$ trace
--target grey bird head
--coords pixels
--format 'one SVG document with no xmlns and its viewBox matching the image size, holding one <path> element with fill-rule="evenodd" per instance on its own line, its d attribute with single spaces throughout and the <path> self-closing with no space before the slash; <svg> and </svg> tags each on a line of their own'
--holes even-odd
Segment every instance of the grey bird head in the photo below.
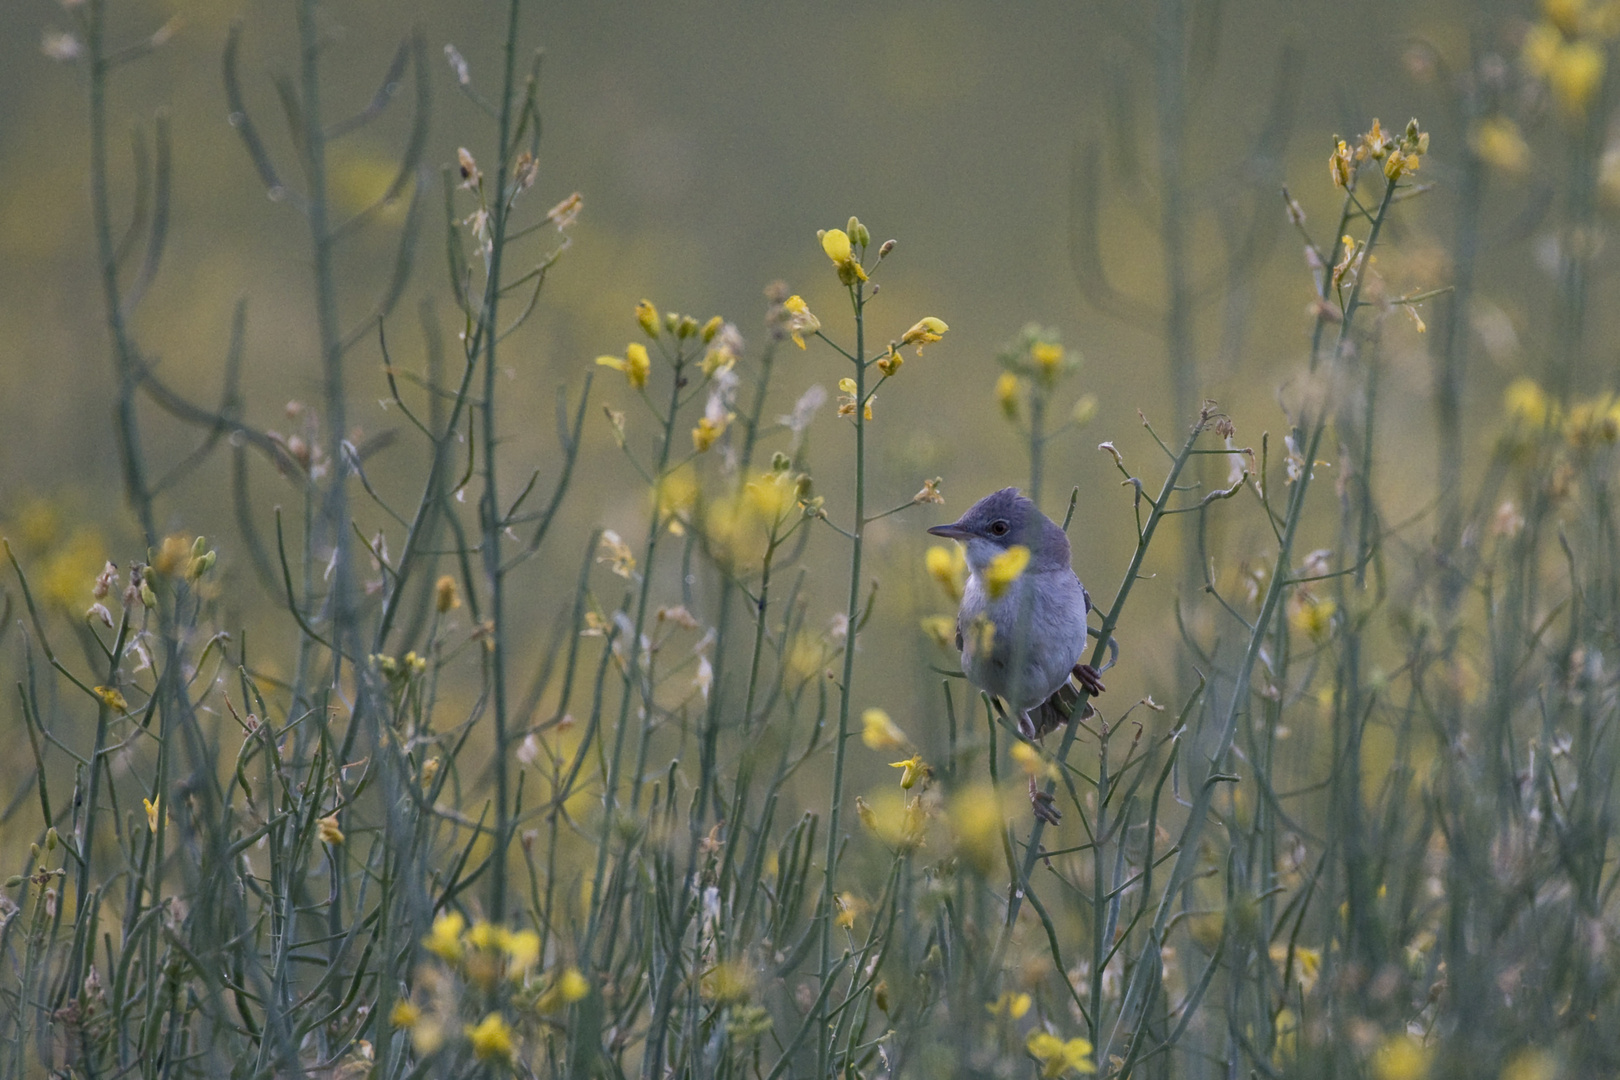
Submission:
<svg viewBox="0 0 1620 1080">
<path fill-rule="evenodd" d="M 1070 568 L 1070 547 L 1066 533 L 1015 488 L 1009 487 L 995 492 L 979 500 L 955 523 L 928 528 L 929 534 L 960 540 L 967 549 L 968 562 L 976 571 L 981 570 L 997 555 L 1016 545 L 1023 545 L 1031 551 L 1030 570 L 1034 572 Z"/>
</svg>

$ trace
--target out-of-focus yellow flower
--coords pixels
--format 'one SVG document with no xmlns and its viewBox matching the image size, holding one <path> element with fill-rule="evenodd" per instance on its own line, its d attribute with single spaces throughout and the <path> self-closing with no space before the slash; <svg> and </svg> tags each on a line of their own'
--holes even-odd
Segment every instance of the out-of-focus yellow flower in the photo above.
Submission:
<svg viewBox="0 0 1620 1080">
<path fill-rule="evenodd" d="M 846 891 L 835 896 L 835 925 L 844 929 L 852 929 L 857 918 L 866 912 L 868 905 L 865 901 L 852 892 Z"/>
<path fill-rule="evenodd" d="M 1417 1039 L 1405 1033 L 1390 1035 L 1373 1055 L 1372 1070 L 1375 1080 L 1423 1080 L 1428 1074 L 1432 1052 Z"/>
<path fill-rule="evenodd" d="M 884 789 L 874 793 L 870 804 L 857 799 L 857 810 L 863 824 L 885 845 L 895 850 L 914 850 L 922 846 L 927 817 L 921 798 L 907 798 L 899 792 L 891 789 Z"/>
<path fill-rule="evenodd" d="M 1586 107 L 1601 84 L 1605 73 L 1606 59 L 1601 49 L 1590 41 L 1582 40 L 1566 44 L 1557 53 L 1547 74 L 1548 82 L 1554 96 L 1566 112 L 1577 115 L 1584 114 Z"/>
<path fill-rule="evenodd" d="M 1009 753 L 1016 764 L 1029 776 L 1036 779 L 1057 779 L 1060 775 L 1055 764 L 1046 759 L 1042 753 L 1029 743 L 1019 741 L 1013 744 Z"/>
<path fill-rule="evenodd" d="M 337 819 L 334 815 L 320 818 L 317 823 L 319 839 L 326 844 L 336 846 L 344 844 L 345 837 L 338 823 Z"/>
<path fill-rule="evenodd" d="M 717 315 L 711 317 L 703 326 L 701 332 L 701 340 L 706 344 L 711 343 L 724 325 L 724 321 L 721 316 Z"/>
<path fill-rule="evenodd" d="M 919 356 L 923 346 L 941 340 L 949 328 L 947 324 L 938 318 L 930 316 L 918 321 L 902 335 L 899 344 L 902 346 L 916 344 Z"/>
<path fill-rule="evenodd" d="M 1004 821 L 995 790 L 989 784 L 980 783 L 961 790 L 952 797 L 947 807 L 947 818 L 956 853 L 963 858 L 980 874 L 989 873 L 1002 853 L 1002 844 Z"/>
<path fill-rule="evenodd" d="M 555 1012 L 568 1005 L 583 999 L 590 993 L 590 983 L 577 968 L 568 967 L 557 975 L 552 984 L 540 997 L 537 1002 L 537 1009 L 543 1013 Z"/>
<path fill-rule="evenodd" d="M 915 786 L 919 779 L 923 779 L 931 775 L 931 770 L 918 753 L 905 760 L 890 763 L 890 767 L 903 769 L 900 786 L 904 790 L 909 790 Z"/>
<path fill-rule="evenodd" d="M 627 347 L 625 357 L 607 355 L 599 356 L 596 360 L 597 365 L 611 368 L 625 374 L 627 381 L 632 388 L 640 389 L 645 387 L 650 373 L 650 358 L 645 346 L 638 343 L 630 343 Z"/>
<path fill-rule="evenodd" d="M 422 1015 L 420 1008 L 407 999 L 399 999 L 395 1004 L 390 1014 L 390 1024 L 396 1028 L 405 1029 L 413 1028 L 421 1021 Z"/>
<path fill-rule="evenodd" d="M 1293 960 L 1292 975 L 1300 984 L 1301 988 L 1306 995 L 1310 994 L 1315 985 L 1320 972 L 1321 958 L 1321 950 L 1295 946 L 1293 950 Z M 1277 968 L 1280 975 L 1289 958 L 1289 946 L 1284 942 L 1278 942 L 1271 945 L 1269 949 L 1270 958 Z"/>
<path fill-rule="evenodd" d="M 1549 22 L 1567 37 L 1574 38 L 1582 32 L 1583 17 L 1586 13 L 1586 0 L 1543 0 L 1541 6 L 1544 14 Z"/>
<path fill-rule="evenodd" d="M 1014 545 L 993 557 L 985 572 L 986 591 L 992 600 L 1000 598 L 1024 572 L 1030 560 L 1030 551 L 1025 545 Z"/>
<path fill-rule="evenodd" d="M 809 310 L 805 301 L 796 293 L 783 302 L 783 310 L 786 314 L 786 327 L 794 343 L 802 349 L 806 348 L 802 335 L 818 333 L 821 325 L 818 318 Z"/>
<path fill-rule="evenodd" d="M 516 1050 L 512 1030 L 499 1012 L 489 1014 L 476 1025 L 467 1025 L 465 1031 L 475 1055 L 479 1060 L 494 1060 L 511 1061 Z"/>
<path fill-rule="evenodd" d="M 690 512 L 697 503 L 698 485 L 692 468 L 688 465 L 676 469 L 659 479 L 655 489 L 654 507 L 660 518 L 680 518 Z"/>
<path fill-rule="evenodd" d="M 986 1008 L 991 1015 L 999 1016 L 1004 1015 L 1014 1020 L 1021 1019 L 1028 1011 L 1032 1003 L 1029 993 L 1004 991 L 996 1001 L 987 1003 Z"/>
<path fill-rule="evenodd" d="M 1016 419 L 1019 410 L 1018 401 L 1018 395 L 1020 384 L 1017 375 L 1010 371 L 1005 371 L 998 378 L 995 389 L 995 393 L 1000 409 L 1008 419 Z"/>
<path fill-rule="evenodd" d="M 660 330 L 659 319 L 657 309 L 649 300 L 644 298 L 635 306 L 635 316 L 638 323 L 649 338 L 657 338 Z"/>
<path fill-rule="evenodd" d="M 775 523 L 795 502 L 795 478 L 790 472 L 765 472 L 745 486 L 745 494 L 752 510 L 767 523 Z"/>
<path fill-rule="evenodd" d="M 1078 1037 L 1066 1041 L 1046 1031 L 1038 1030 L 1030 1033 L 1026 1041 L 1026 1049 L 1042 1064 L 1041 1076 L 1048 1079 L 1060 1077 L 1071 1070 L 1078 1073 L 1087 1074 L 1095 1072 L 1096 1068 L 1091 1058 L 1093 1046 L 1088 1040 Z"/>
<path fill-rule="evenodd" d="M 1288 617 L 1290 626 L 1296 631 L 1307 634 L 1314 640 L 1322 640 L 1331 629 L 1332 619 L 1336 611 L 1336 604 L 1331 598 L 1319 598 L 1302 590 L 1294 593 L 1288 603 Z"/>
<path fill-rule="evenodd" d="M 105 686 L 96 686 L 93 691 L 106 707 L 117 712 L 127 712 L 129 707 L 127 701 L 117 688 Z"/>
<path fill-rule="evenodd" d="M 478 949 L 494 951 L 503 948 L 508 935 L 506 928 L 500 925 L 481 920 L 476 922 L 465 935 L 466 944 Z"/>
<path fill-rule="evenodd" d="M 507 934 L 502 946 L 507 955 L 509 970 L 513 977 L 518 977 L 538 962 L 540 951 L 540 938 L 534 930 L 521 930 Z"/>
<path fill-rule="evenodd" d="M 149 831 L 155 834 L 157 830 L 161 809 L 161 796 L 154 800 L 143 799 L 143 805 L 148 823 Z"/>
<path fill-rule="evenodd" d="M 465 919 L 459 912 L 445 912 L 434 919 L 429 935 L 423 941 L 423 946 L 429 951 L 449 962 L 454 962 L 460 959 L 463 954 L 462 934 L 465 927 Z"/>
<path fill-rule="evenodd" d="M 1036 341 L 1031 347 L 1031 357 L 1038 366 L 1045 372 L 1049 373 L 1055 370 L 1062 360 L 1064 353 L 1062 345 L 1057 343 Z"/>
<path fill-rule="evenodd" d="M 1479 122 L 1470 134 L 1469 143 L 1475 154 L 1489 165 L 1510 173 L 1523 173 L 1530 163 L 1530 150 L 1516 122 L 1507 117 L 1493 116 Z"/>
<path fill-rule="evenodd" d="M 1552 416 L 1553 407 L 1542 388 L 1533 379 L 1522 377 L 1513 381 L 1504 391 L 1504 408 L 1511 419 L 1527 426 L 1544 426 Z"/>
<path fill-rule="evenodd" d="M 947 650 L 954 650 L 954 640 L 956 625 L 954 617 L 943 615 L 922 617 L 920 624 L 923 631 L 934 643 Z"/>
<path fill-rule="evenodd" d="M 456 582 L 453 576 L 447 574 L 440 576 L 435 585 L 435 609 L 440 614 L 444 614 L 459 607 L 461 602 L 457 593 Z"/>
<path fill-rule="evenodd" d="M 628 544 L 613 530 L 603 530 L 599 540 L 597 562 L 609 565 L 613 573 L 628 580 L 632 577 L 636 564 L 636 559 Z"/>
<path fill-rule="evenodd" d="M 706 416 L 699 418 L 697 424 L 692 430 L 692 439 L 695 451 L 699 453 L 707 452 L 725 430 L 727 425 L 725 420 L 715 421 Z"/>
<path fill-rule="evenodd" d="M 1559 1071 L 1557 1059 L 1550 1052 L 1537 1048 L 1529 1048 L 1516 1053 L 1502 1069 L 1499 1080 L 1556 1080 Z"/>
<path fill-rule="evenodd" d="M 867 708 L 862 714 L 862 741 L 868 748 L 876 750 L 896 749 L 904 747 L 908 741 L 904 733 L 892 720 L 887 712 L 880 708 Z"/>
<path fill-rule="evenodd" d="M 927 571 L 953 601 L 960 601 L 967 577 L 967 567 L 964 548 L 954 544 L 949 547 L 938 545 L 931 546 L 925 553 L 925 564 Z"/>
<path fill-rule="evenodd" d="M 1085 393 L 1076 401 L 1071 413 L 1071 420 L 1077 427 L 1086 425 L 1096 415 L 1099 405 L 1097 396 L 1092 393 Z"/>
</svg>

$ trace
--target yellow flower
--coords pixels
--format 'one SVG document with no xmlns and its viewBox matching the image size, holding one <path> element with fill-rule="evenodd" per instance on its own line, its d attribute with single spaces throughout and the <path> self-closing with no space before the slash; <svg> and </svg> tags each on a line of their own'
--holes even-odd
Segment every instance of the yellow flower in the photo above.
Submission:
<svg viewBox="0 0 1620 1080">
<path fill-rule="evenodd" d="M 804 334 L 814 334 L 818 332 L 821 325 L 818 318 L 811 313 L 805 301 L 796 293 L 783 302 L 783 309 L 787 314 L 786 326 L 794 343 L 802 349 L 806 348 L 803 338 Z"/>
<path fill-rule="evenodd" d="M 1059 344 L 1047 342 L 1035 342 L 1031 347 L 1031 357 L 1043 371 L 1049 373 L 1053 371 L 1062 360 L 1064 353 L 1063 347 Z"/>
<path fill-rule="evenodd" d="M 1325 637 L 1331 628 L 1332 619 L 1336 611 L 1336 602 L 1328 598 L 1318 598 L 1307 592 L 1299 591 L 1289 601 L 1288 617 L 1290 626 L 1297 632 L 1305 633 L 1313 639 L 1320 641 Z"/>
<path fill-rule="evenodd" d="M 866 709 L 862 716 L 862 741 L 868 748 L 876 750 L 903 748 L 908 740 L 904 733 L 892 720 L 886 711 L 876 707 Z"/>
<path fill-rule="evenodd" d="M 339 826 L 336 815 L 322 817 L 317 823 L 319 839 L 324 843 L 335 846 L 343 844 L 345 839 L 344 835 Z"/>
<path fill-rule="evenodd" d="M 701 340 L 706 344 L 712 342 L 725 323 L 721 316 L 715 315 L 703 325 L 701 332 Z"/>
<path fill-rule="evenodd" d="M 503 947 L 508 933 L 504 927 L 481 920 L 475 923 L 465 936 L 465 940 L 468 945 L 483 950 L 495 950 Z"/>
<path fill-rule="evenodd" d="M 901 346 L 913 344 L 917 345 L 919 356 L 924 345 L 939 341 L 949 329 L 946 323 L 935 317 L 930 316 L 920 320 L 907 330 L 899 342 Z"/>
<path fill-rule="evenodd" d="M 1330 174 L 1335 186 L 1343 188 L 1347 186 L 1354 171 L 1354 157 L 1345 140 L 1338 139 L 1330 158 Z"/>
<path fill-rule="evenodd" d="M 1018 403 L 1019 379 L 1012 371 L 1006 371 L 999 376 L 995 388 L 995 394 L 1001 410 L 1008 419 L 1016 419 L 1018 412 Z"/>
<path fill-rule="evenodd" d="M 986 1007 L 987 1011 L 996 1016 L 1005 1015 L 1014 1020 L 1021 1019 L 1028 1011 L 1032 1003 L 1031 997 L 1028 993 L 1004 991 L 995 1002 L 987 1003 Z"/>
<path fill-rule="evenodd" d="M 954 649 L 954 642 L 956 623 L 954 617 L 943 615 L 922 617 L 920 625 L 925 634 L 940 647 L 949 650 Z"/>
<path fill-rule="evenodd" d="M 143 804 L 148 823 L 149 829 L 152 833 L 156 833 L 161 809 L 161 795 L 155 800 L 143 799 Z"/>
<path fill-rule="evenodd" d="M 1530 162 L 1530 151 L 1516 123 L 1510 118 L 1496 116 L 1485 119 L 1477 124 L 1470 136 L 1469 143 L 1475 154 L 1486 163 L 1509 173 L 1522 173 Z"/>
<path fill-rule="evenodd" d="M 1378 1080 L 1422 1080 L 1427 1076 L 1431 1052 L 1418 1040 L 1408 1034 L 1396 1034 L 1388 1037 L 1374 1054 L 1372 1062 L 1373 1076 Z"/>
<path fill-rule="evenodd" d="M 949 802 L 948 819 L 956 852 L 963 857 L 981 874 L 989 873 L 1001 854 L 1004 822 L 995 791 L 989 784 L 980 783 L 958 792 Z"/>
<path fill-rule="evenodd" d="M 488 1014 L 478 1025 L 467 1025 L 464 1030 L 476 1057 L 483 1060 L 497 1059 L 509 1061 L 513 1058 L 515 1047 L 512 1030 L 499 1012 Z"/>
<path fill-rule="evenodd" d="M 1015 742 L 1008 753 L 1025 773 L 1032 778 L 1038 779 L 1043 778 L 1057 779 L 1060 775 L 1055 764 L 1047 761 L 1040 751 L 1027 742 Z"/>
<path fill-rule="evenodd" d="M 875 362 L 877 366 L 884 376 L 891 377 L 896 373 L 903 364 L 903 359 L 891 344 L 889 351 Z"/>
<path fill-rule="evenodd" d="M 925 554 L 925 565 L 928 573 L 944 590 L 953 601 L 960 601 L 965 584 L 967 569 L 964 549 L 959 545 L 948 547 L 936 545 L 930 547 Z"/>
<path fill-rule="evenodd" d="M 624 358 L 608 355 L 599 356 L 595 361 L 597 365 L 613 368 L 624 373 L 631 388 L 641 389 L 646 386 L 650 370 L 650 358 L 645 346 L 638 343 L 632 343 L 627 346 Z"/>
<path fill-rule="evenodd" d="M 925 778 L 930 775 L 931 771 L 920 755 L 915 755 L 910 758 L 899 762 L 891 762 L 890 766 L 904 770 L 901 777 L 900 786 L 903 790 L 909 790 L 914 787 L 919 778 Z"/>
<path fill-rule="evenodd" d="M 1027 567 L 1030 557 L 1030 550 L 1025 545 L 1013 545 L 993 558 L 985 572 L 985 584 L 989 596 L 992 600 L 1000 598 L 1022 574 Z"/>
<path fill-rule="evenodd" d="M 536 1004 L 537 1009 L 543 1013 L 554 1012 L 586 997 L 590 992 L 590 983 L 577 968 L 569 967 L 557 975 L 551 986 L 541 995 Z"/>
<path fill-rule="evenodd" d="M 447 912 L 435 918 L 430 933 L 423 941 L 424 947 L 442 959 L 453 962 L 459 959 L 464 954 L 461 938 L 465 925 L 465 918 L 458 912 Z"/>
<path fill-rule="evenodd" d="M 644 298 L 635 306 L 635 314 L 637 321 L 648 337 L 656 339 L 659 334 L 659 317 L 656 309 L 649 300 Z"/>
<path fill-rule="evenodd" d="M 1554 96 L 1567 113 L 1578 116 L 1584 113 L 1587 105 L 1602 83 L 1606 64 L 1605 54 L 1597 46 L 1587 40 L 1577 40 L 1562 45 L 1557 51 L 1546 74 L 1549 86 Z"/>
<path fill-rule="evenodd" d="M 540 939 L 537 933 L 529 929 L 508 933 L 502 947 L 508 956 L 509 970 L 513 977 L 518 977 L 538 962 L 540 951 Z"/>
<path fill-rule="evenodd" d="M 836 913 L 835 918 L 835 925 L 844 929 L 852 929 L 857 918 L 866 912 L 868 905 L 853 892 L 846 891 L 835 896 Z"/>
<path fill-rule="evenodd" d="M 832 262 L 841 265 L 850 261 L 852 257 L 852 246 L 849 236 L 841 229 L 833 229 L 820 232 L 819 237 L 824 251 Z"/>
<path fill-rule="evenodd" d="M 1071 414 L 1071 420 L 1077 426 L 1084 426 L 1095 416 L 1099 404 L 1096 395 L 1091 393 L 1085 393 L 1076 401 Z"/>
<path fill-rule="evenodd" d="M 1532 378 L 1521 377 L 1510 384 L 1504 393 L 1504 408 L 1511 419 L 1528 426 L 1544 426 L 1551 416 L 1552 407 L 1544 391 Z"/>
<path fill-rule="evenodd" d="M 395 1004 L 390 1015 L 390 1022 L 395 1028 L 410 1029 L 414 1028 L 422 1019 L 421 1009 L 408 1000 L 400 999 Z"/>
<path fill-rule="evenodd" d="M 444 614 L 459 607 L 461 602 L 457 593 L 456 583 L 453 576 L 447 574 L 440 577 L 435 584 L 435 609 L 440 614 Z"/>
<path fill-rule="evenodd" d="M 1539 77 L 1546 77 L 1565 41 L 1563 33 L 1555 26 L 1549 23 L 1538 23 L 1526 32 L 1521 51 L 1521 62 L 1530 73 Z"/>
<path fill-rule="evenodd" d="M 695 451 L 699 453 L 707 451 L 725 430 L 726 426 L 725 420 L 716 422 L 705 416 L 699 418 L 697 425 L 692 430 L 692 438 Z"/>
<path fill-rule="evenodd" d="M 852 242 L 848 233 L 840 229 L 834 229 L 817 232 L 824 251 L 837 268 L 839 279 L 844 285 L 852 285 L 857 282 L 867 280 L 867 275 L 854 254 Z"/>
<path fill-rule="evenodd" d="M 854 379 L 847 377 L 840 379 L 838 386 L 843 395 L 840 399 L 838 410 L 838 416 L 851 416 L 855 414 L 857 404 L 856 397 L 858 388 Z M 875 393 L 868 393 L 865 399 L 864 416 L 866 421 L 871 421 L 873 417 L 873 404 L 876 397 Z"/>
<path fill-rule="evenodd" d="M 1095 1065 L 1092 1061 L 1093 1045 L 1087 1040 L 1079 1037 L 1065 1041 L 1050 1033 L 1038 1030 L 1030 1033 L 1026 1042 L 1026 1048 L 1042 1065 L 1041 1077 L 1049 1079 L 1063 1076 L 1069 1069 L 1079 1073 L 1095 1073 Z"/>
<path fill-rule="evenodd" d="M 93 691 L 107 708 L 121 712 L 127 712 L 129 707 L 127 701 L 117 688 L 105 686 L 96 686 Z"/>
</svg>

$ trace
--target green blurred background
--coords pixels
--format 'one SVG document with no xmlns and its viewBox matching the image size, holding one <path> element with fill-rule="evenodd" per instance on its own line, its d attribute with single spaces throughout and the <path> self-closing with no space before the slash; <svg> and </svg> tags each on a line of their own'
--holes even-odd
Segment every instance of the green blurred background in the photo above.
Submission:
<svg viewBox="0 0 1620 1080">
<path fill-rule="evenodd" d="M 888 519 L 874 529 L 870 574 L 884 582 L 875 630 L 861 648 L 902 665 L 862 662 L 860 700 L 888 705 L 905 727 L 922 727 L 928 663 L 948 663 L 918 633 L 917 617 L 949 608 L 922 572 L 923 526 L 954 516 L 985 491 L 1026 479 L 1024 444 L 995 406 L 996 351 L 1030 321 L 1054 327 L 1086 363 L 1060 394 L 1095 393 L 1101 406 L 1087 427 L 1053 441 L 1043 503 L 1057 517 L 1077 486 L 1076 569 L 1102 603 L 1110 599 L 1135 539 L 1127 493 L 1097 442 L 1113 439 L 1144 480 L 1160 471 L 1137 408 L 1173 441 L 1190 418 L 1175 415 L 1165 324 L 1163 109 L 1185 103 L 1174 183 L 1186 200 L 1183 265 L 1197 301 L 1188 319 L 1194 398 L 1213 397 L 1236 419 L 1240 446 L 1287 427 L 1279 403 L 1306 356 L 1311 283 L 1279 192 L 1287 184 L 1325 245 L 1339 198 L 1328 177 L 1329 137 L 1420 116 L 1433 141 L 1419 178 L 1436 186 L 1394 221 L 1378 266 L 1394 294 L 1447 285 L 1455 182 L 1470 130 L 1457 102 L 1493 71 L 1510 69 L 1535 9 L 1510 3 L 1166 2 L 1156 6 L 1094 3 L 537 4 L 525 12 L 524 40 L 544 49 L 542 165 L 530 212 L 581 191 L 586 208 L 531 320 L 505 345 L 504 470 L 512 494 L 535 467 L 546 483 L 558 468 L 552 402 L 560 384 L 575 398 L 594 359 L 636 337 L 634 302 L 735 321 L 757 354 L 766 282 L 781 278 L 806 297 L 834 336 L 849 337 L 840 288 L 814 236 L 858 213 L 877 239 L 899 238 L 869 317 L 879 341 L 932 314 L 953 328 L 880 395 L 873 435 L 873 506 L 895 505 L 941 474 L 949 502 Z M 0 521 L 65 608 L 83 604 L 102 556 L 123 563 L 142 555 L 123 498 L 111 422 L 114 391 L 89 216 L 85 72 L 41 49 L 72 22 L 54 1 L 8 0 L 0 13 Z M 243 23 L 242 76 L 250 108 L 287 173 L 295 172 L 271 79 L 296 67 L 292 11 L 263 1 L 113 4 L 111 41 L 136 40 L 175 19 L 172 41 L 114 75 L 112 130 L 150 130 L 157 109 L 172 116 L 175 170 L 171 233 L 162 271 L 134 321 L 139 342 L 169 382 L 204 400 L 216 395 L 235 303 L 248 303 L 244 385 L 249 423 L 287 432 L 286 402 L 319 397 L 307 236 L 293 207 L 268 200 L 226 116 L 220 58 L 230 24 Z M 327 112 L 335 117 L 368 101 L 404 33 L 422 27 L 434 82 L 424 226 L 409 287 L 389 323 L 395 364 L 420 369 L 419 301 L 435 304 L 454 361 L 438 170 L 493 144 L 490 125 L 457 89 L 442 48 L 455 44 L 481 87 L 497 85 L 502 15 L 492 4 L 359 1 L 325 6 Z M 1539 218 L 1562 165 L 1563 125 L 1531 85 L 1504 78 L 1497 109 L 1520 118 L 1532 155 L 1519 170 L 1491 170 L 1464 405 L 1471 448 L 1487 445 L 1507 380 L 1541 370 L 1554 279 Z M 514 580 L 517 656 L 529 656 L 572 582 L 586 535 L 599 524 L 639 536 L 646 498 L 593 403 L 566 526 Z M 1396 311 L 1378 345 L 1390 415 L 1380 449 L 1379 497 L 1393 521 L 1420 512 L 1434 500 L 1431 385 L 1437 338 Z M 217 456 L 160 503 L 162 529 L 218 536 L 230 622 L 259 628 L 259 641 L 291 641 L 291 627 L 246 567 L 229 513 L 227 457 Z M 1178 556 L 1162 544 L 1124 636 L 1129 662 L 1111 681 L 1123 700 L 1173 690 Z M 355 211 L 386 188 L 409 126 L 408 89 L 381 120 L 332 150 L 334 192 Z M 361 320 L 389 275 L 402 207 L 342 250 L 345 328 Z M 350 353 L 351 421 L 367 434 L 405 425 L 388 409 L 375 340 Z M 812 428 L 812 463 L 835 520 L 847 518 L 848 437 L 829 407 Z M 782 413 L 813 382 L 832 389 L 845 364 L 823 347 L 783 351 L 768 414 Z M 427 453 L 407 432 L 372 468 L 382 492 L 409 506 Z M 144 428 L 159 468 L 180 459 L 200 436 L 143 405 Z M 1079 215 L 1096 222 L 1103 267 L 1123 300 L 1107 302 L 1073 256 Z M 296 487 L 256 460 L 252 494 L 261 525 L 276 504 L 300 502 Z M 113 157 L 114 205 L 127 206 L 132 187 L 128 153 Z M 1095 204 L 1075 203 L 1076 180 L 1095 162 L 1102 181 Z M 841 565 L 843 544 L 824 529 L 808 558 Z M 593 400 L 626 408 L 624 385 L 603 371 Z M 1183 52 L 1186 83 L 1166 97 L 1163 57 Z M 1597 303 L 1588 340 L 1611 340 L 1612 309 Z M 831 591 L 815 597 L 811 620 L 824 625 L 843 604 Z M 1261 552 L 1258 533 L 1231 537 L 1227 552 Z M 1592 389 L 1609 379 L 1597 363 L 1578 374 Z M 1432 527 L 1419 520 L 1405 540 L 1421 547 Z"/>
</svg>

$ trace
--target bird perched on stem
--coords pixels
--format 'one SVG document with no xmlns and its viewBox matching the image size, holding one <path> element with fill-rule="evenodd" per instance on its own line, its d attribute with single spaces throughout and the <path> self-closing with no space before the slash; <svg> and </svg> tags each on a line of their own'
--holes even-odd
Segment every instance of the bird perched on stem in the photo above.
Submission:
<svg viewBox="0 0 1620 1080">
<path fill-rule="evenodd" d="M 1086 644 L 1090 598 L 1071 567 L 1070 545 L 1065 532 L 1016 489 L 1008 487 L 980 499 L 955 523 L 929 528 L 928 533 L 957 540 L 965 546 L 969 575 L 958 612 L 956 640 L 965 674 L 976 687 L 1003 700 L 1016 715 L 1020 734 L 1035 741 L 1067 721 L 1077 695 L 1063 693 L 1072 675 L 1093 696 L 1105 690 L 1096 669 L 1079 661 Z M 1030 788 L 1034 812 L 1049 823 L 1057 821 L 1057 810 L 1031 779 Z"/>
</svg>

